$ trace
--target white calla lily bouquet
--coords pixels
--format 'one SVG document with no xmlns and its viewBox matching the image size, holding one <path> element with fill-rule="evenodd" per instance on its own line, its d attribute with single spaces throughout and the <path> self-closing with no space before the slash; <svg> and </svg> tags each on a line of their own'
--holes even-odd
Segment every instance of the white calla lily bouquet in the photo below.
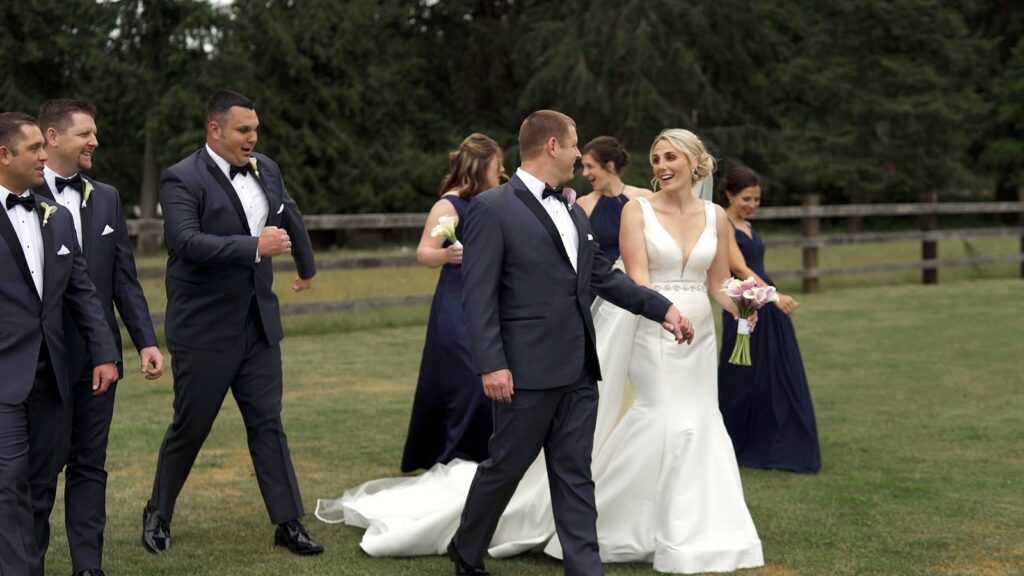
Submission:
<svg viewBox="0 0 1024 576">
<path fill-rule="evenodd" d="M 456 246 L 463 246 L 456 236 L 456 229 L 458 222 L 458 217 L 453 215 L 445 215 L 440 217 L 438 223 L 431 231 L 430 235 L 435 238 L 441 236 Z"/>
</svg>

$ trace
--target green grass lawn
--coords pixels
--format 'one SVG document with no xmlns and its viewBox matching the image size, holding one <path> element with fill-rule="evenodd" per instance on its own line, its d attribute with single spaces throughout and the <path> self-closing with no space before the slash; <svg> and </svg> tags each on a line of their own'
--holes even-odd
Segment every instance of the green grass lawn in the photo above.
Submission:
<svg viewBox="0 0 1024 576">
<path fill-rule="evenodd" d="M 824 468 L 816 477 L 748 469 L 742 471 L 747 501 L 764 545 L 767 567 L 742 573 L 762 576 L 875 575 L 1024 575 L 1024 332 L 1021 328 L 1023 283 L 1020 279 L 971 280 L 927 287 L 910 284 L 829 291 L 801 297 L 803 308 L 794 316 L 816 407 Z M 396 474 L 407 425 L 424 333 L 422 309 L 367 313 L 342 322 L 301 320 L 284 342 L 286 428 L 308 511 L 307 526 L 328 551 L 317 558 L 297 558 L 272 547 L 272 533 L 248 456 L 242 423 L 234 402 L 229 398 L 180 498 L 173 525 L 174 549 L 160 557 L 148 555 L 139 544 L 142 508 L 150 491 L 158 446 L 171 416 L 171 375 L 154 384 L 132 375 L 120 385 L 109 456 L 108 523 L 105 567 L 110 574 L 446 575 L 451 570 L 444 558 L 372 559 L 358 548 L 361 530 L 319 523 L 310 515 L 317 498 L 333 498 L 362 481 Z M 488 563 L 496 576 L 561 575 L 560 564 L 539 554 Z M 59 501 L 47 574 L 64 575 L 71 573 Z M 648 565 L 610 565 L 609 575 L 654 574 Z M 390 328 L 359 329 L 380 322 Z"/>
</svg>

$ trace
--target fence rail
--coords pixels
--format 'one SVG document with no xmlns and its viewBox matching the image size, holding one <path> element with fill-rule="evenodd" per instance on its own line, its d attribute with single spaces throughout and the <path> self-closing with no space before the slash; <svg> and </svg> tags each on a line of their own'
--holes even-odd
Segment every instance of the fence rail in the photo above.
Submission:
<svg viewBox="0 0 1024 576">
<path fill-rule="evenodd" d="M 918 203 L 821 205 L 819 195 L 807 195 L 800 206 L 760 208 L 754 216 L 755 220 L 801 220 L 801 236 L 768 238 L 764 240 L 769 247 L 799 247 L 802 252 L 802 268 L 772 272 L 773 277 L 780 279 L 801 279 L 803 292 L 818 292 L 820 278 L 917 270 L 922 271 L 922 284 L 938 283 L 940 269 L 958 267 L 1013 263 L 1021 263 L 1020 275 L 1024 279 L 1024 190 L 1018 202 L 969 202 L 939 203 L 935 194 L 924 194 Z M 829 268 L 820 268 L 818 255 L 822 247 L 882 243 L 921 242 L 921 260 Z M 309 215 L 304 218 L 308 230 L 375 230 L 421 228 L 427 219 L 425 213 L 398 213 L 394 214 L 349 214 Z M 938 240 L 1019 236 L 1021 246 L 1016 254 L 945 259 L 938 258 Z M 293 304 L 281 307 L 284 315 L 315 314 L 340 311 L 426 305 L 430 300 L 429 294 L 386 298 Z M 821 219 L 852 217 L 917 217 L 919 230 L 911 231 L 821 235 Z M 391 256 L 370 256 L 348 259 L 326 259 L 317 263 L 320 269 L 352 269 L 411 266 L 416 263 L 415 254 Z M 939 216 L 1018 213 L 1018 225 L 982 228 L 939 229 Z M 162 236 L 162 219 L 137 219 L 128 221 L 129 235 L 153 237 Z M 162 277 L 164 270 L 157 268 L 139 269 L 140 277 Z M 289 260 L 275 262 L 275 270 L 290 271 L 295 269 Z"/>
</svg>

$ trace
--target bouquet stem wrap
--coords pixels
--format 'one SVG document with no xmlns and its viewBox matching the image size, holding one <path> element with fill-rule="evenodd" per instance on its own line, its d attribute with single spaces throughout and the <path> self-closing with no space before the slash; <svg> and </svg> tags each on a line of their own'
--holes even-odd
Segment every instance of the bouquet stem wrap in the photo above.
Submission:
<svg viewBox="0 0 1024 576">
<path fill-rule="evenodd" d="M 745 366 L 752 365 L 750 350 L 750 318 L 754 312 L 767 304 L 778 300 L 778 296 L 775 288 L 760 283 L 751 277 L 744 281 L 734 278 L 730 278 L 723 283 L 721 291 L 736 303 L 739 317 L 735 345 L 729 360 L 730 364 Z"/>
</svg>

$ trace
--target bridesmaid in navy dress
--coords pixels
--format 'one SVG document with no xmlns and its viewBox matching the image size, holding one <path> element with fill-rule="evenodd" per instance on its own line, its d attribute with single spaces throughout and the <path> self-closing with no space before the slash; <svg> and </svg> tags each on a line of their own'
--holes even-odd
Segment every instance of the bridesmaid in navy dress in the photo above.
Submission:
<svg viewBox="0 0 1024 576">
<path fill-rule="evenodd" d="M 631 199 L 650 195 L 651 191 L 627 185 L 621 180 L 620 173 L 629 161 L 629 154 L 615 138 L 608 136 L 599 136 L 586 144 L 581 151 L 582 157 L 583 173 L 592 186 L 592 192 L 578 199 L 577 203 L 589 217 L 592 230 L 608 260 L 613 263 L 619 258 L 619 232 L 622 207 Z"/>
<path fill-rule="evenodd" d="M 488 440 L 492 432 L 491 403 L 485 396 L 471 356 L 462 308 L 462 245 L 450 243 L 440 236 L 434 237 L 430 233 L 443 216 L 457 217 L 456 238 L 461 237 L 462 226 L 469 203 L 476 194 L 499 185 L 499 178 L 503 176 L 502 151 L 495 141 L 483 134 L 475 133 L 465 139 L 456 151 L 450 153 L 450 167 L 441 184 L 441 199 L 431 208 L 417 251 L 417 261 L 431 268 L 442 267 L 431 308 L 411 418 L 401 466 L 403 472 L 429 468 L 437 463 L 447 463 L 456 458 L 478 462 L 488 458 Z"/>
<path fill-rule="evenodd" d="M 742 466 L 785 470 L 804 473 L 816 473 L 821 465 L 814 410 L 794 328 L 789 316 L 799 305 L 793 298 L 779 293 L 779 302 L 759 310 L 757 331 L 751 335 L 751 366 L 737 366 L 728 363 L 735 341 L 737 325 L 731 314 L 723 313 L 723 339 L 719 370 L 719 404 L 724 421 L 735 448 L 738 462 Z M 734 275 L 741 279 L 753 276 L 770 285 L 775 285 L 764 269 L 765 245 L 748 220 L 760 204 L 761 191 L 758 174 L 749 168 L 739 167 L 729 172 L 724 184 L 725 198 L 729 205 L 726 212 L 734 229 L 734 240 L 730 247 L 730 267 Z"/>
</svg>

